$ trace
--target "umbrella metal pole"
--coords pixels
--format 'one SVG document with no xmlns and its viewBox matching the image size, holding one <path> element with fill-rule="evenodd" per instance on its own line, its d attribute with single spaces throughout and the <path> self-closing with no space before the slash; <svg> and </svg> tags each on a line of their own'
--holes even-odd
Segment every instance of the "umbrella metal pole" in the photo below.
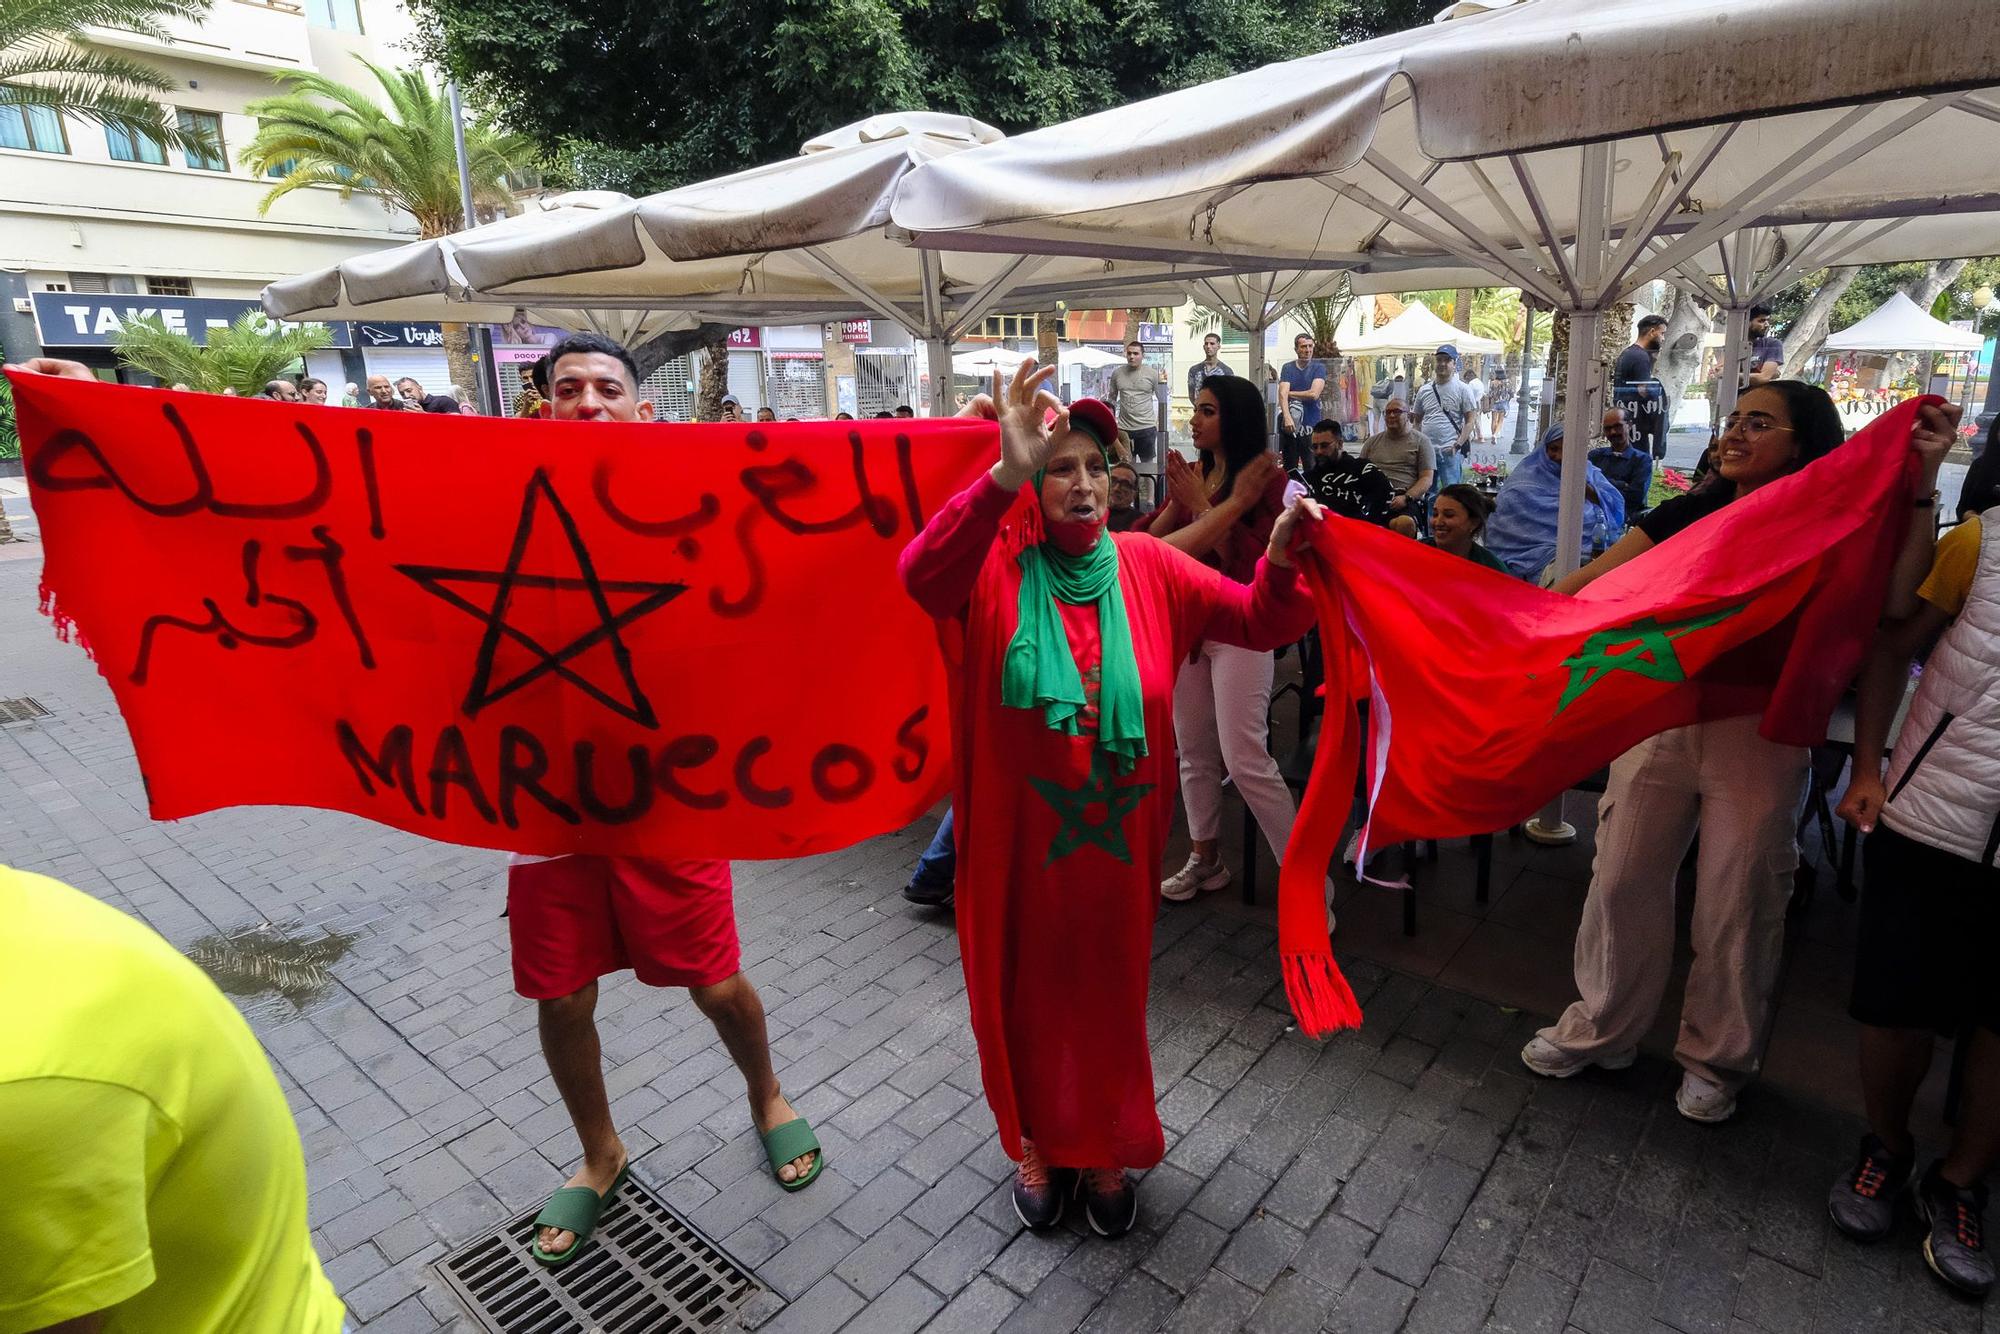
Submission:
<svg viewBox="0 0 2000 1334">
<path fill-rule="evenodd" d="M 928 373 L 930 381 L 930 392 L 927 404 L 927 415 L 935 417 L 947 416 L 952 414 L 951 397 L 953 388 L 952 343 L 948 337 L 931 337 L 924 340 Z"/>
<path fill-rule="evenodd" d="M 1717 377 L 1716 420 L 1719 430 L 1719 422 L 1735 410 L 1743 370 L 1748 350 L 1748 306 L 1732 304 L 1726 311 L 1725 336 L 1721 366 Z"/>
<path fill-rule="evenodd" d="M 1583 535 L 1584 494 L 1588 467 L 1587 451 L 1594 434 L 1591 423 L 1601 420 L 1601 367 L 1598 348 L 1603 315 L 1595 309 L 1570 314 L 1563 422 L 1564 442 L 1555 567 L 1559 577 L 1579 568 Z M 1577 830 L 1564 818 L 1564 797 L 1559 795 L 1523 828 L 1529 840 L 1545 845 L 1561 845 L 1575 841 Z"/>
</svg>

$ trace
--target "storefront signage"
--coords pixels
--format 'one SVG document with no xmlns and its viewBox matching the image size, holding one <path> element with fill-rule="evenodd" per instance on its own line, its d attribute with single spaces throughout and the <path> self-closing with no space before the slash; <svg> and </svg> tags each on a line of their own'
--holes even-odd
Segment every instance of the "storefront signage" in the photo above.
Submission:
<svg viewBox="0 0 2000 1334">
<path fill-rule="evenodd" d="M 1173 326 L 1169 323 L 1141 322 L 1138 326 L 1138 340 L 1144 344 L 1158 343 L 1170 345 L 1174 342 Z"/>
<path fill-rule="evenodd" d="M 434 323 L 376 322 L 356 322 L 354 326 L 355 344 L 365 349 L 396 347 L 407 348 L 442 348 L 444 344 L 441 326 Z"/>
<path fill-rule="evenodd" d="M 254 302 L 223 298 L 172 297 L 128 294 L 87 294 L 42 291 L 31 294 L 38 335 L 44 348 L 112 348 L 128 320 L 156 317 L 169 331 L 187 335 L 198 344 L 205 344 L 209 329 L 229 326 L 248 312 L 263 317 L 261 307 Z M 348 323 L 331 321 L 325 325 L 331 336 L 330 348 L 347 348 L 355 346 Z"/>
<path fill-rule="evenodd" d="M 753 327 L 735 329 L 727 336 L 726 345 L 732 349 L 756 349 L 762 346 L 762 329 Z"/>
<path fill-rule="evenodd" d="M 843 321 L 840 326 L 840 338 L 843 343 L 854 344 L 867 344 L 873 342 L 872 320 L 868 319 Z"/>
</svg>

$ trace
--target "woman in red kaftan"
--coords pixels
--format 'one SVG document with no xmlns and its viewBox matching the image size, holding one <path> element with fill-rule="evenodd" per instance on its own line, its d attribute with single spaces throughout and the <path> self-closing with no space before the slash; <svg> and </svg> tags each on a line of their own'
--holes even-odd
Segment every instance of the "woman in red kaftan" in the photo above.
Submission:
<svg viewBox="0 0 2000 1334">
<path fill-rule="evenodd" d="M 1027 362 L 1000 399 L 1001 461 L 938 512 L 902 555 L 901 572 L 912 597 L 938 620 L 954 680 L 958 928 L 985 1088 L 1006 1152 L 1020 1164 L 1013 1196 L 1026 1226 L 1058 1222 L 1073 1173 L 1095 1230 L 1117 1236 L 1136 1217 L 1136 1192 L 1121 1169 L 1151 1167 L 1165 1151 L 1154 1099 L 1145 1014 L 1159 863 L 1171 818 L 1176 772 L 1171 710 L 1176 671 L 1204 638 L 1263 650 L 1299 638 L 1314 615 L 1287 554 L 1299 522 L 1320 517 L 1317 505 L 1304 499 L 1280 519 L 1250 584 L 1237 583 L 1151 536 L 1105 533 L 1112 413 L 1097 400 L 1081 400 L 1065 413 L 1041 385 L 1054 372 Z M 1062 583 L 1087 567 L 1102 577 L 1086 594 Z"/>
</svg>

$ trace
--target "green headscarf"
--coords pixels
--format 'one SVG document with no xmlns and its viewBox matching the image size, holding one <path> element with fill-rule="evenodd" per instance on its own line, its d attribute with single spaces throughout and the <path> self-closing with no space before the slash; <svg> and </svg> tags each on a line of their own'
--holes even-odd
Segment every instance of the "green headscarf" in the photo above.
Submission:
<svg viewBox="0 0 2000 1334">
<path fill-rule="evenodd" d="M 1097 748 L 1116 760 L 1120 773 L 1130 772 L 1138 758 L 1147 754 L 1142 693 L 1119 574 L 1117 545 L 1102 533 L 1085 554 L 1072 556 L 1046 540 L 1022 551 L 1018 623 L 1003 660 L 1002 703 L 1009 707 L 1042 709 L 1046 726 L 1068 735 L 1079 735 L 1086 699 L 1080 675 L 1056 603 L 1097 606 L 1101 649 Z M 1035 477 L 1038 492 L 1043 476 Z"/>
</svg>

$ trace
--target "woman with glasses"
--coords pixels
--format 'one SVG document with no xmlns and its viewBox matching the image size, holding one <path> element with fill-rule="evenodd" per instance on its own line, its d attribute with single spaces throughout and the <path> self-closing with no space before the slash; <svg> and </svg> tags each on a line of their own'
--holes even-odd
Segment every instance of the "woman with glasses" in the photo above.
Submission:
<svg viewBox="0 0 2000 1334">
<path fill-rule="evenodd" d="M 1590 1067 L 1625 1068 L 1652 1024 L 1673 970 L 1676 873 L 1700 826 L 1692 932 L 1693 955 L 1674 1054 L 1684 1073 L 1675 1102 L 1683 1117 L 1712 1124 L 1733 1115 L 1738 1091 L 1756 1074 L 1782 954 L 1784 920 L 1798 858 L 1795 827 L 1807 776 L 1808 750 L 1772 742 L 1759 735 L 1760 717 L 1748 716 L 1692 724 L 1654 735 L 1613 762 L 1598 813 L 1597 856 L 1573 955 L 1579 1000 L 1524 1047 L 1521 1059 L 1534 1073 L 1562 1079 Z M 1825 391 L 1799 381 L 1775 381 L 1744 391 L 1716 447 L 1716 471 L 1699 489 L 1656 506 L 1604 554 L 1553 586 L 1572 595 L 1590 582 L 1756 490 L 1828 454 L 1845 438 L 1837 411 Z M 1939 466 L 1955 437 L 1956 413 L 1924 408 L 1910 443 L 1921 461 L 1913 499 L 1929 506 Z M 1900 561 L 1927 563 L 1933 527 L 1926 512 L 1912 530 Z"/>
</svg>

